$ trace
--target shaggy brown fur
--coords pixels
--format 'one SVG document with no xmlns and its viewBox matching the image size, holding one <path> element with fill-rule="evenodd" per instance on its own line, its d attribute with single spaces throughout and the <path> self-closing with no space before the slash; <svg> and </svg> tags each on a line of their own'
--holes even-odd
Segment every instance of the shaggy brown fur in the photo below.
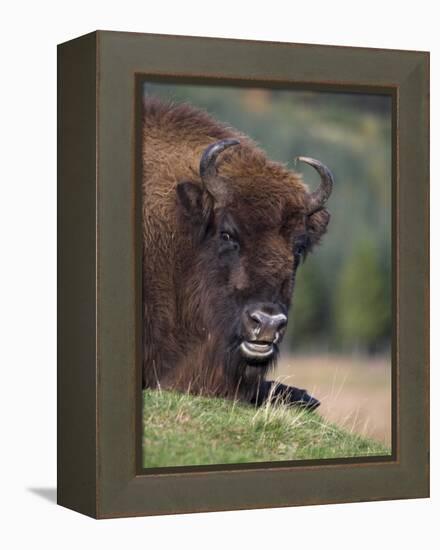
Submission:
<svg viewBox="0 0 440 550">
<path fill-rule="evenodd" d="M 287 313 L 293 288 L 295 271 L 299 261 L 298 245 L 309 248 L 318 241 L 325 230 L 330 216 L 324 208 L 310 216 L 306 215 L 308 192 L 299 175 L 272 161 L 246 136 L 213 120 L 209 115 L 186 104 L 172 105 L 148 98 L 144 107 L 143 136 L 143 257 L 144 355 L 143 380 L 145 386 L 168 388 L 259 402 L 258 394 L 263 395 L 263 379 L 274 360 L 258 366 L 247 364 L 238 351 L 242 330 L 240 320 L 243 308 L 251 301 L 277 302 Z M 220 194 L 213 197 L 202 188 L 199 170 L 201 156 L 208 145 L 224 138 L 239 138 L 240 145 L 226 150 L 217 161 Z M 226 253 L 218 235 L 232 226 L 238 236 L 240 252 Z"/>
</svg>

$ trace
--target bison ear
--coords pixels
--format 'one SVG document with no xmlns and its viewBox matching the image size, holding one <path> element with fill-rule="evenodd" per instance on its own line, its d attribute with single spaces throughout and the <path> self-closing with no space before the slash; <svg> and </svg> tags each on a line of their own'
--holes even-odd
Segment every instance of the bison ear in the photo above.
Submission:
<svg viewBox="0 0 440 550">
<path fill-rule="evenodd" d="M 210 194 L 203 190 L 201 186 L 195 183 L 187 181 L 188 182 L 182 182 L 177 185 L 177 196 L 178 202 L 183 211 L 184 215 L 192 221 L 196 225 L 202 226 L 206 227 L 212 210 L 212 198 Z"/>
<path fill-rule="evenodd" d="M 202 210 L 202 201 L 203 191 L 200 186 L 192 182 L 182 182 L 177 185 L 177 196 L 180 204 L 183 208 L 185 213 L 192 216 L 198 211 Z"/>
<path fill-rule="evenodd" d="M 326 233 L 328 224 L 330 220 L 330 213 L 324 208 L 308 216 L 307 230 L 310 240 L 312 246 L 318 244 L 323 235 Z"/>
</svg>

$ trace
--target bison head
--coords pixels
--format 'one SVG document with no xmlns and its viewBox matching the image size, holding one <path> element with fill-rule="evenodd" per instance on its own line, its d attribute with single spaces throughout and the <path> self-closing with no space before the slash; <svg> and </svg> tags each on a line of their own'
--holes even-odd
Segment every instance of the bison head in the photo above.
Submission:
<svg viewBox="0 0 440 550">
<path fill-rule="evenodd" d="M 181 291 L 183 321 L 195 339 L 211 343 L 211 355 L 207 361 L 215 363 L 214 355 L 235 381 L 261 375 L 275 361 L 286 327 L 296 271 L 301 260 L 325 231 L 330 216 L 323 206 L 331 193 L 333 181 L 330 171 L 319 161 L 304 157 L 298 159 L 315 167 L 321 177 L 321 184 L 316 191 L 309 193 L 299 176 L 279 164 L 267 160 L 266 156 L 252 144 L 234 139 L 224 139 L 208 146 L 201 154 L 199 172 L 192 181 L 180 182 L 177 187 L 178 204 L 182 222 L 182 229 L 188 236 L 188 247 L 182 255 L 179 286 Z"/>
</svg>

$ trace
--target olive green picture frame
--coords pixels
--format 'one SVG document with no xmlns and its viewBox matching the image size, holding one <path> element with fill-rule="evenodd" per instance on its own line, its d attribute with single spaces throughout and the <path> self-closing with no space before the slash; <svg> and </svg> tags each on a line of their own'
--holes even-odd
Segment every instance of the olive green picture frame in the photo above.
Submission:
<svg viewBox="0 0 440 550">
<path fill-rule="evenodd" d="M 99 31 L 58 45 L 58 504 L 96 518 L 104 518 L 424 497 L 429 497 L 429 60 L 428 52 L 388 50 Z M 203 83 L 391 94 L 393 101 L 393 324 L 392 385 L 393 419 L 392 456 L 383 457 L 171 468 L 143 470 L 141 462 L 140 386 L 141 260 L 139 175 L 140 83 L 146 79 L 161 81 Z"/>
</svg>

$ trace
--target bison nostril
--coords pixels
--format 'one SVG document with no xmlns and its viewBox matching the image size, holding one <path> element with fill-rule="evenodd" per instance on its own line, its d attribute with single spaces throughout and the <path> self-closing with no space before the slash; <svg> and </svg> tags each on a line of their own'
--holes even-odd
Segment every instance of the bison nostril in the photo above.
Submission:
<svg viewBox="0 0 440 550">
<path fill-rule="evenodd" d="M 257 311 L 254 311 L 249 313 L 250 318 L 256 322 L 257 324 L 261 324 L 264 313 L 263 315 L 261 312 Z"/>
<path fill-rule="evenodd" d="M 251 333 L 256 337 L 260 334 L 262 326 L 261 319 L 257 312 L 248 312 L 248 317 L 250 321 L 248 324 L 249 324 L 249 328 Z"/>
<path fill-rule="evenodd" d="M 282 315 L 282 319 L 280 319 L 278 327 L 278 330 L 279 332 L 284 330 L 286 328 L 287 324 L 287 317 L 284 315 Z"/>
</svg>

